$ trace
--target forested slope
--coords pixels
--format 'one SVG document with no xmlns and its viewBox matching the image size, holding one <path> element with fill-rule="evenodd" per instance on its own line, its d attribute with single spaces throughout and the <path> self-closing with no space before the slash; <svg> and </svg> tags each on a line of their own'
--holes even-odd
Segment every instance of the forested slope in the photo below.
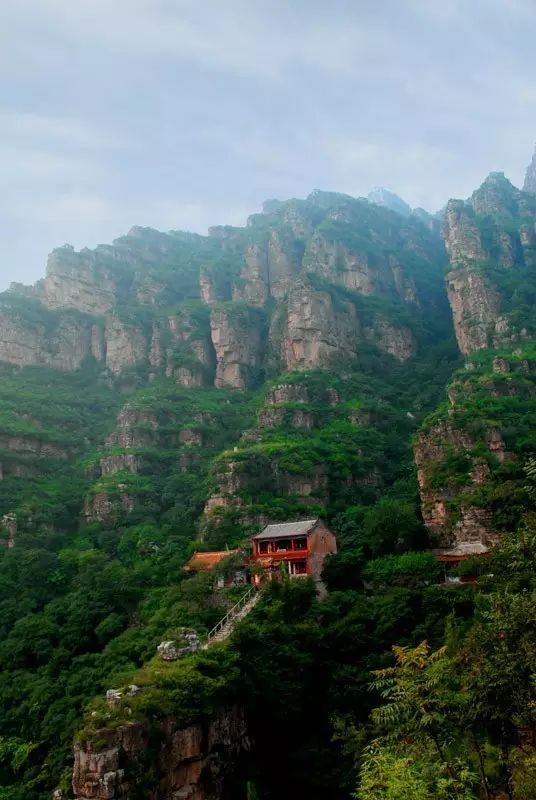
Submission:
<svg viewBox="0 0 536 800">
<path fill-rule="evenodd" d="M 72 744 L 76 736 L 75 789 L 78 797 L 170 797 L 188 785 L 194 798 L 352 797 L 415 798 L 532 797 L 534 632 L 530 623 L 534 588 L 532 456 L 534 452 L 533 261 L 536 200 L 493 173 L 468 203 L 450 202 L 445 214 L 445 247 L 432 217 L 403 214 L 343 195 L 316 192 L 306 200 L 272 201 L 243 228 L 217 227 L 206 237 L 136 228 L 109 246 L 79 252 L 62 247 L 50 255 L 45 278 L 33 287 L 16 286 L 0 297 L 0 432 L 2 547 L 0 551 L 0 706 L 0 782 L 5 800 L 41 800 L 56 787 L 71 797 Z M 337 536 L 340 551 L 325 567 L 329 598 L 320 604 L 308 582 L 274 584 L 229 641 L 167 664 L 155 653 L 158 644 L 192 628 L 201 639 L 241 594 L 234 588 L 213 592 L 214 574 L 189 575 L 181 569 L 193 550 L 244 547 L 265 522 L 322 515 Z M 444 570 L 431 550 L 477 543 L 471 552 L 483 552 L 500 540 L 492 554 L 464 562 L 459 571 L 483 574 L 477 584 L 444 584 Z M 122 689 L 121 700 L 105 702 L 109 688 Z"/>
</svg>

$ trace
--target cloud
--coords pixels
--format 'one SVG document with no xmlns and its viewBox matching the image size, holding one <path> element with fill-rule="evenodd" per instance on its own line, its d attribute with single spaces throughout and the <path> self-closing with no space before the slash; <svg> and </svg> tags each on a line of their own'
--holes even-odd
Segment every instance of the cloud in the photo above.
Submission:
<svg viewBox="0 0 536 800">
<path fill-rule="evenodd" d="M 37 279 L 48 248 L 64 241 L 90 246 L 109 239 L 136 224 L 204 231 L 211 223 L 241 223 L 268 196 L 304 196 L 317 187 L 361 195 L 379 183 L 399 193 L 411 203 L 435 210 L 451 196 L 467 196 L 491 169 L 503 169 L 518 185 L 536 139 L 536 94 L 532 78 L 536 65 L 533 35 L 536 12 L 535 0 L 453 0 L 445 4 L 422 0 L 330 0 L 225 0 L 21 0 L 0 3 L 0 177 L 3 187 L 0 208 L 4 234 L 0 242 L 0 264 Z"/>
</svg>

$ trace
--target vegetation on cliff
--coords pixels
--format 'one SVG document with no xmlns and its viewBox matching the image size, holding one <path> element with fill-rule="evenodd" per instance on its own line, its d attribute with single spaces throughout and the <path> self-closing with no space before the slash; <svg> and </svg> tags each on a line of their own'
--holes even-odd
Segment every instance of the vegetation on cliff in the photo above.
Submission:
<svg viewBox="0 0 536 800">
<path fill-rule="evenodd" d="M 235 762 L 233 800 L 246 792 L 263 800 L 289 796 L 424 800 L 439 798 L 530 800 L 534 792 L 534 550 L 535 354 L 532 338 L 532 241 L 525 228 L 534 201 L 493 175 L 468 203 L 447 208 L 451 265 L 449 291 L 458 341 L 470 355 L 463 367 L 454 341 L 443 277 L 448 263 L 441 239 L 419 219 L 334 193 L 316 192 L 305 201 L 271 202 L 243 228 L 215 228 L 209 237 L 135 229 L 112 246 L 76 253 L 69 247 L 53 251 L 45 281 L 30 290 L 15 289 L 1 298 L 0 365 L 0 585 L 0 796 L 6 800 L 44 800 L 57 785 L 68 795 L 74 736 L 99 753 L 127 726 L 148 725 L 151 746 L 137 765 L 125 764 L 133 798 L 158 780 L 154 749 L 165 745 L 166 721 L 185 727 L 215 718 L 233 704 L 244 710 L 253 750 Z M 321 603 L 309 581 L 276 581 L 229 641 L 168 664 L 155 653 L 158 644 L 191 627 L 202 639 L 242 592 L 236 588 L 215 589 L 216 573 L 187 574 L 182 568 L 194 549 L 248 548 L 248 537 L 266 522 L 321 514 L 337 536 L 339 553 L 327 561 L 323 576 L 331 594 Z M 440 565 L 430 547 L 499 541 L 496 551 L 458 567 L 458 576 L 480 575 L 478 583 L 453 582 L 457 572 Z M 467 253 L 491 287 L 485 315 L 474 323 L 464 281 Z M 115 704 L 104 701 L 107 689 L 135 686 Z M 24 329 L 34 331 L 20 346 L 14 339 Z"/>
</svg>

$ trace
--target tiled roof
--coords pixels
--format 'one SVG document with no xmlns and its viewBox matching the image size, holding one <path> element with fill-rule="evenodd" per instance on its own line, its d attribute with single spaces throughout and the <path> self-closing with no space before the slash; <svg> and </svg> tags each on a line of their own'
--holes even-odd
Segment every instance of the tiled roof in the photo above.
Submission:
<svg viewBox="0 0 536 800">
<path fill-rule="evenodd" d="M 226 558 L 239 552 L 239 550 L 226 550 L 222 551 L 203 552 L 201 551 L 194 553 L 194 554 L 184 567 L 185 570 L 190 571 L 199 571 L 210 570 L 223 560 Z"/>
<path fill-rule="evenodd" d="M 317 523 L 319 518 L 304 520 L 296 522 L 292 522 L 267 525 L 261 532 L 252 538 L 256 540 L 302 536 L 308 534 Z"/>
<path fill-rule="evenodd" d="M 484 554 L 488 552 L 488 548 L 480 542 L 459 542 L 452 548 L 435 551 L 440 559 L 457 558 L 462 558 L 466 556 Z"/>
</svg>

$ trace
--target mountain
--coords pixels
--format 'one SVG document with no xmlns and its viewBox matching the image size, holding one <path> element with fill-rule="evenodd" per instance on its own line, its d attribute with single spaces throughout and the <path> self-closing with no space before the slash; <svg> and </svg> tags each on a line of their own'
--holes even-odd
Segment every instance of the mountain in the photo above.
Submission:
<svg viewBox="0 0 536 800">
<path fill-rule="evenodd" d="M 403 216 L 408 217 L 411 215 L 412 211 L 411 207 L 401 198 L 397 195 L 382 187 L 374 187 L 367 196 L 367 199 L 372 203 L 387 208 L 400 214 Z"/>
<path fill-rule="evenodd" d="M 536 376 L 534 294 L 536 199 L 493 172 L 467 201 L 450 200 L 442 223 L 382 189 L 366 200 L 319 191 L 305 199 L 271 200 L 242 227 L 216 226 L 206 236 L 136 227 L 112 244 L 78 252 L 66 244 L 50 253 L 44 278 L 31 287 L 14 284 L 0 298 L 0 571 L 1 645 L 0 793 L 12 800 L 58 797 L 220 800 L 296 796 L 316 798 L 384 797 L 368 782 L 380 773 L 427 790 L 423 797 L 456 796 L 497 796 L 508 784 L 521 800 L 530 758 L 532 632 L 519 643 L 518 618 L 497 619 L 503 592 L 524 601 L 535 591 L 529 549 L 511 558 L 512 537 L 528 538 L 534 506 L 530 459 L 535 450 Z M 323 517 L 337 537 L 339 553 L 328 560 L 323 576 L 330 594 L 321 603 L 308 579 L 274 581 L 227 641 L 197 648 L 245 592 L 232 584 L 250 537 L 268 523 Z M 441 690 L 445 725 L 415 732 L 410 704 L 399 718 L 370 687 L 371 671 L 390 668 L 380 681 L 401 680 L 409 704 Z M 198 549 L 230 554 L 214 572 L 182 569 Z M 497 629 L 509 632 L 501 651 L 508 664 L 498 698 L 484 700 L 498 679 Z M 432 673 L 437 659 L 442 671 L 415 694 L 415 664 Z M 483 575 L 477 584 L 459 580 L 472 571 Z"/>
<path fill-rule="evenodd" d="M 523 189 L 524 191 L 532 194 L 536 194 L 536 149 L 533 157 L 529 166 L 527 169 Z"/>
</svg>

